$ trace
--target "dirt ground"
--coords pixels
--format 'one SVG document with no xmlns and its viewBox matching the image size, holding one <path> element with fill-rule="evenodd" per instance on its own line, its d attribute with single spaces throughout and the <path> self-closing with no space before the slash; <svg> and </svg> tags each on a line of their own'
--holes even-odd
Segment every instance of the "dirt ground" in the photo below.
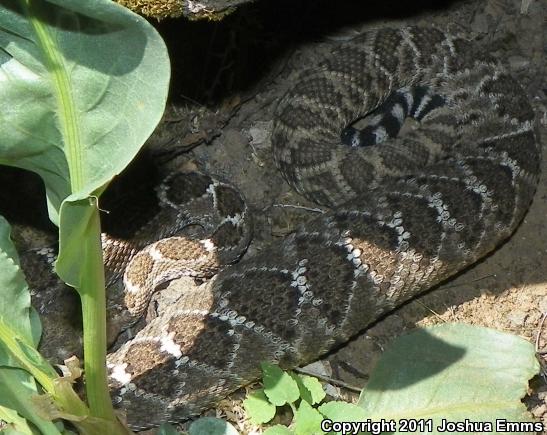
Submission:
<svg viewBox="0 0 547 435">
<path fill-rule="evenodd" d="M 469 1 L 440 2 L 432 9 L 418 1 L 415 9 L 386 12 L 385 8 L 371 11 L 357 11 L 345 20 L 333 8 L 339 7 L 320 2 L 303 19 L 302 32 L 286 31 L 294 37 L 289 41 L 280 36 L 269 45 L 274 59 L 258 60 L 252 51 L 263 46 L 271 28 L 249 10 L 239 11 L 251 15 L 214 30 L 223 35 L 225 52 L 219 51 L 214 38 L 202 58 L 222 58 L 216 70 L 210 65 L 204 70 L 217 72 L 197 97 L 189 89 L 175 85 L 171 95 L 178 95 L 178 101 L 173 101 L 162 126 L 150 142 L 149 147 L 166 162 L 169 170 L 189 160 L 237 185 L 249 201 L 255 216 L 255 239 L 249 252 L 263 249 L 268 240 L 291 232 L 297 224 L 313 215 L 314 206 L 291 191 L 277 173 L 271 159 L 269 137 L 274 106 L 290 82 L 293 72 L 310 64 L 356 33 L 378 25 L 409 23 L 434 24 L 456 31 L 464 32 L 504 61 L 525 87 L 536 109 L 543 142 L 547 136 L 546 31 L 546 2 L 513 0 L 490 0 L 485 2 Z M 542 361 L 542 374 L 532 381 L 533 389 L 526 402 L 533 414 L 547 426 L 547 231 L 545 220 L 547 213 L 547 158 L 542 161 L 543 174 L 532 207 L 514 236 L 490 256 L 456 277 L 384 318 L 353 341 L 312 367 L 327 376 L 361 388 L 385 346 L 396 337 L 415 327 L 454 321 L 489 327 L 519 335 L 534 343 Z M 241 418 L 241 405 L 235 400 L 227 400 L 216 414 L 226 416 L 245 433 L 253 430 Z M 174 74 L 197 58 L 182 50 L 181 58 L 175 59 Z M 358 396 L 349 390 L 332 385 L 329 390 L 332 396 L 353 399 Z M 176 32 L 176 24 L 168 23 L 159 27 L 169 40 Z M 217 103 L 206 107 L 194 101 L 205 95 Z M 274 18 L 290 11 L 290 6 L 282 3 Z M 244 65 L 256 71 L 256 76 L 249 77 Z M 325 24 L 330 13 L 335 24 Z M 251 30 L 241 31 L 241 27 L 250 23 Z M 332 9 L 325 14 L 319 7 Z M 248 38 L 253 38 L 257 45 L 251 44 Z"/>
</svg>

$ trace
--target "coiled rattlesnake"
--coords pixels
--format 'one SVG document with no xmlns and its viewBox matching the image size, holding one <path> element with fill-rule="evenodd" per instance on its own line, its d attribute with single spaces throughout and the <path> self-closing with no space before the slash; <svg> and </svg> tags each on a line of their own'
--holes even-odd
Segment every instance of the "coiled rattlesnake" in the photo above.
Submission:
<svg viewBox="0 0 547 435">
<path fill-rule="evenodd" d="M 491 251 L 514 231 L 530 204 L 538 181 L 540 151 L 534 131 L 534 113 L 522 89 L 498 63 L 463 40 L 433 28 L 408 27 L 371 31 L 344 45 L 318 66 L 302 73 L 301 78 L 279 102 L 274 121 L 272 140 L 275 162 L 286 179 L 299 193 L 333 209 L 302 227 L 281 242 L 275 243 L 257 255 L 222 270 L 214 279 L 186 294 L 107 359 L 114 401 L 127 411 L 129 424 L 141 428 L 194 415 L 240 386 L 258 378 L 260 361 L 276 362 L 287 368 L 311 361 L 350 338 L 386 312 L 459 271 Z M 428 89 L 436 103 L 421 115 L 420 127 L 401 137 L 391 138 L 388 129 L 381 130 L 387 140 L 378 145 L 365 147 L 340 144 L 341 131 L 345 142 L 358 146 L 366 134 L 346 127 L 378 106 L 401 87 L 402 99 L 393 103 L 389 112 L 398 119 L 408 115 L 412 104 L 403 100 L 416 89 Z M 171 267 L 156 274 L 150 271 L 174 249 L 186 256 L 185 246 L 165 249 L 157 244 L 143 251 L 126 274 L 130 296 L 173 276 Z M 190 247 L 206 249 L 214 258 L 219 253 L 205 242 Z M 239 226 L 237 210 L 224 222 L 233 227 Z M 247 231 L 238 229 L 243 241 Z"/>
</svg>

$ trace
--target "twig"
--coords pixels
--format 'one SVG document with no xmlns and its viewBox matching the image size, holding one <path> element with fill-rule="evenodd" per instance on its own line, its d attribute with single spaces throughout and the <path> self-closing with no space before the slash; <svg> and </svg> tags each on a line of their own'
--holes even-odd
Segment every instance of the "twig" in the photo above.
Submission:
<svg viewBox="0 0 547 435">
<path fill-rule="evenodd" d="M 315 377 L 326 382 L 346 389 L 352 391 L 359 393 L 361 392 L 362 388 L 357 387 L 340 380 L 334 379 L 324 375 L 319 374 L 315 372 L 309 371 L 302 368 L 295 368 L 294 371 L 298 373 Z"/>
<path fill-rule="evenodd" d="M 539 352 L 539 343 L 543 326 L 546 320 L 547 316 L 547 312 L 544 312 L 542 318 L 540 322 L 539 329 L 536 336 L 535 345 L 535 349 L 538 354 Z M 544 353 L 547 352 L 547 351 L 542 352 Z"/>
<path fill-rule="evenodd" d="M 421 305 L 422 305 L 422 307 L 429 311 L 433 314 L 440 320 L 445 323 L 447 322 L 446 320 L 442 318 L 442 316 L 432 309 L 427 306 L 422 302 L 418 300 L 414 301 L 416 302 Z"/>
</svg>

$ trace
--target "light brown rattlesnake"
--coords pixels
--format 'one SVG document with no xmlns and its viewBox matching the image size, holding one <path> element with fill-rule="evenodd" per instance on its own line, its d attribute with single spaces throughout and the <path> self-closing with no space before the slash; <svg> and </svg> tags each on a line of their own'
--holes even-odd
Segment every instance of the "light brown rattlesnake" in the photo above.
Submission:
<svg viewBox="0 0 547 435">
<path fill-rule="evenodd" d="M 139 429 L 169 420 L 176 421 L 201 411 L 232 391 L 258 377 L 260 361 L 273 361 L 286 368 L 309 362 L 342 343 L 393 308 L 475 262 L 512 233 L 530 205 L 538 179 L 540 151 L 534 131 L 534 113 L 521 87 L 491 58 L 474 50 L 470 43 L 433 28 L 411 27 L 371 31 L 345 44 L 320 65 L 302 73 L 301 78 L 280 101 L 275 116 L 272 140 L 275 161 L 285 178 L 298 192 L 333 209 L 255 256 L 223 269 L 214 279 L 187 293 L 107 359 L 115 404 L 127 410 L 129 424 Z M 443 99 L 443 104 L 424 115 L 419 128 L 375 146 L 353 147 L 340 144 L 341 130 L 377 107 L 397 88 L 425 86 Z M 154 244 L 137 255 L 125 278 L 130 283 L 129 304 L 140 309 L 144 302 L 134 297 L 164 273 L 169 280 L 175 277 L 171 266 L 156 274 L 168 253 L 175 251 L 187 257 L 186 246 L 217 259 L 221 253 L 204 240 L 179 247 Z M 236 243 L 246 244 L 248 233 L 238 226 L 240 214 L 235 208 L 226 223 L 243 238 Z M 392 115 L 400 118 L 401 105 L 393 105 Z"/>
</svg>

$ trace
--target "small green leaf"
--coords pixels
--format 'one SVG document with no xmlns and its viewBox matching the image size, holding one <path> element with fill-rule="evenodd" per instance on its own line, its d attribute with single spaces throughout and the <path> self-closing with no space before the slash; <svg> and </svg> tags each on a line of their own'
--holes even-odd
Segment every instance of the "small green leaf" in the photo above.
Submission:
<svg viewBox="0 0 547 435">
<path fill-rule="evenodd" d="M 326 417 L 333 421 L 339 422 L 348 421 L 366 421 L 366 414 L 362 408 L 354 404 L 338 401 L 332 401 L 319 406 L 318 410 Z"/>
<path fill-rule="evenodd" d="M 294 435 L 294 432 L 293 432 L 285 426 L 281 425 L 276 425 L 271 427 L 264 431 L 263 435 Z"/>
<path fill-rule="evenodd" d="M 326 394 L 321 384 L 317 378 L 311 376 L 301 375 L 294 373 L 290 373 L 291 377 L 294 379 L 298 386 L 300 393 L 300 397 L 311 405 L 318 404 L 325 398 Z"/>
<path fill-rule="evenodd" d="M 268 399 L 263 390 L 259 390 L 249 395 L 243 402 L 244 407 L 252 423 L 257 425 L 269 422 L 275 415 L 276 411 L 276 406 L 269 402 Z"/>
<path fill-rule="evenodd" d="M 321 423 L 324 418 L 317 410 L 313 408 L 305 401 L 301 401 L 300 405 L 294 417 L 295 422 L 294 429 L 295 435 L 309 435 L 324 434 L 320 427 Z"/>
<path fill-rule="evenodd" d="M 278 367 L 268 363 L 261 363 L 263 375 L 264 391 L 270 402 L 277 406 L 282 406 L 288 403 L 292 403 L 299 399 L 300 393 L 297 384 L 291 377 L 291 376 Z"/>
<path fill-rule="evenodd" d="M 212 417 L 204 417 L 200 418 L 192 423 L 189 428 L 189 435 L 239 435 L 238 431 L 229 423 L 221 419 Z"/>
</svg>

